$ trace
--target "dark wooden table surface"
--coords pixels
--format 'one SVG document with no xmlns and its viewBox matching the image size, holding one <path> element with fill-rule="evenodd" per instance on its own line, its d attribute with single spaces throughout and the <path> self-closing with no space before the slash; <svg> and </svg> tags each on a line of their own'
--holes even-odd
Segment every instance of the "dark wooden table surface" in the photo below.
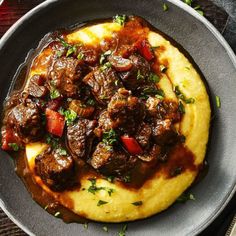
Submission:
<svg viewBox="0 0 236 236">
<path fill-rule="evenodd" d="M 45 0 L 5 0 L 0 7 L 0 37 L 8 30 L 11 25 L 27 12 L 34 7 Z M 200 4 L 204 12 L 205 17 L 212 22 L 219 31 L 224 35 L 226 27 L 229 17 L 227 13 L 223 9 L 218 7 L 214 4 L 214 0 L 195 0 L 194 3 L 195 5 Z M 22 236 L 26 234 L 20 229 L 6 216 L 4 212 L 0 208 L 0 236 Z M 213 235 L 224 235 L 226 229 L 231 219 L 231 215 L 233 216 L 234 212 L 230 212 L 227 216 L 227 219 L 223 221 L 221 219 L 220 223 L 216 222 L 218 224 L 213 227 L 219 227 L 218 233 Z M 220 224 L 225 226 L 223 228 L 218 225 Z M 206 235 L 210 235 L 208 232 Z"/>
</svg>

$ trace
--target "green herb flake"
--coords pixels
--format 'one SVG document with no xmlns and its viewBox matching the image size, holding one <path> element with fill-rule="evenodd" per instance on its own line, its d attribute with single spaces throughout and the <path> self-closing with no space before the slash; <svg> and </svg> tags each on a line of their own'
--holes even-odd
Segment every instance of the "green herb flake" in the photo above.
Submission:
<svg viewBox="0 0 236 236">
<path fill-rule="evenodd" d="M 163 66 L 165 65 L 160 65 L 160 70 L 163 74 L 164 73 L 167 71 L 167 67 Z"/>
<path fill-rule="evenodd" d="M 184 4 L 185 3 L 190 6 L 192 5 L 192 0 L 184 0 Z"/>
<path fill-rule="evenodd" d="M 160 81 L 160 77 L 156 74 L 154 73 L 150 73 L 149 77 L 149 81 L 156 83 L 158 83 Z"/>
<path fill-rule="evenodd" d="M 176 201 L 182 203 L 184 203 L 189 200 L 196 200 L 196 199 L 193 194 L 189 193 L 183 193 L 182 195 L 178 197 Z"/>
<path fill-rule="evenodd" d="M 58 217 L 62 214 L 60 212 L 56 212 L 54 215 L 56 217 Z"/>
<path fill-rule="evenodd" d="M 57 50 L 56 52 L 56 56 L 59 58 L 63 55 L 63 51 Z"/>
<path fill-rule="evenodd" d="M 126 225 L 124 225 L 120 231 L 119 234 L 119 236 L 125 236 L 128 226 Z"/>
<path fill-rule="evenodd" d="M 101 54 L 99 62 L 101 63 L 99 64 L 103 64 L 106 59 L 106 57 L 112 54 L 112 51 L 110 50 L 107 51 Z"/>
<path fill-rule="evenodd" d="M 80 60 L 82 60 L 84 58 L 84 54 L 81 52 L 79 52 L 78 56 L 77 54 L 77 59 Z"/>
<path fill-rule="evenodd" d="M 114 129 L 111 129 L 111 130 L 104 132 L 103 135 L 102 142 L 109 146 L 109 145 L 113 145 L 113 144 L 117 143 L 118 139 L 118 137 Z"/>
<path fill-rule="evenodd" d="M 196 10 L 200 15 L 204 16 L 204 12 L 201 10 Z"/>
<path fill-rule="evenodd" d="M 86 229 L 87 231 L 88 227 L 88 223 L 84 223 L 83 227 L 84 225 L 84 229 Z"/>
<path fill-rule="evenodd" d="M 195 10 L 199 10 L 201 7 L 202 6 L 198 5 L 194 7 Z"/>
<path fill-rule="evenodd" d="M 165 2 L 163 5 L 163 11 L 168 11 L 169 8 L 167 4 Z"/>
<path fill-rule="evenodd" d="M 221 102 L 220 97 L 216 95 L 215 97 L 216 101 L 216 105 L 219 109 L 221 106 Z"/>
<path fill-rule="evenodd" d="M 99 200 L 97 204 L 97 206 L 100 206 L 108 203 L 108 202 L 101 200 Z"/>
<path fill-rule="evenodd" d="M 185 69 L 190 70 L 190 67 L 188 66 L 186 66 Z"/>
<path fill-rule="evenodd" d="M 108 232 L 108 227 L 106 226 L 104 226 L 102 227 L 103 231 Z"/>
<path fill-rule="evenodd" d="M 178 110 L 181 114 L 185 114 L 185 108 L 182 102 L 180 101 L 179 100 Z"/>
<path fill-rule="evenodd" d="M 127 18 L 126 15 L 116 15 L 114 18 L 114 22 L 120 24 L 118 25 L 124 26 L 126 19 Z"/>
<path fill-rule="evenodd" d="M 112 192 L 113 194 L 115 190 L 111 188 L 106 188 L 108 195 L 111 196 L 112 194 Z"/>
<path fill-rule="evenodd" d="M 137 72 L 137 80 L 143 80 L 144 78 L 144 77 L 141 73 L 139 69 Z"/>
<path fill-rule="evenodd" d="M 72 123 L 76 120 L 77 116 L 77 113 L 70 109 L 66 110 L 65 110 L 62 108 L 60 108 L 59 111 L 60 114 L 64 116 L 65 116 L 65 118 L 67 125 L 69 125 L 74 124 Z"/>
<path fill-rule="evenodd" d="M 123 179 L 125 183 L 130 183 L 131 181 L 131 176 L 130 175 L 126 175 L 126 177 L 125 175 Z"/>
<path fill-rule="evenodd" d="M 54 138 L 53 136 L 48 134 L 46 137 L 46 143 L 50 145 L 53 149 L 55 149 L 59 147 L 59 138 Z"/>
<path fill-rule="evenodd" d="M 117 80 L 119 79 L 115 80 L 115 82 L 114 82 L 116 86 L 118 86 L 119 80 Z"/>
<path fill-rule="evenodd" d="M 74 44 L 73 46 L 70 46 L 67 51 L 66 56 L 67 57 L 71 55 L 76 52 L 77 48 Z"/>
<path fill-rule="evenodd" d="M 156 88 L 152 87 L 146 87 L 146 89 L 145 87 L 141 93 L 141 98 L 146 99 L 148 99 L 149 96 L 157 96 L 155 97 L 159 98 L 163 99 L 165 95 L 163 90 L 161 89 Z"/>
<path fill-rule="evenodd" d="M 17 152 L 17 150 L 18 152 L 20 148 L 18 144 L 16 143 L 8 143 L 8 146 L 12 148 L 12 150 Z"/>
<path fill-rule="evenodd" d="M 50 205 L 46 205 L 44 208 L 44 210 L 47 210 L 49 206 Z"/>
<path fill-rule="evenodd" d="M 94 99 L 90 98 L 89 98 L 86 103 L 87 105 L 94 106 L 95 104 L 95 103 Z"/>
<path fill-rule="evenodd" d="M 186 98 L 186 96 L 180 91 L 179 86 L 175 86 L 174 91 L 177 97 L 183 101 L 187 104 L 190 104 L 195 102 L 195 99 L 193 98 Z"/>
<path fill-rule="evenodd" d="M 143 202 L 142 201 L 139 201 L 131 203 L 135 206 L 139 206 L 143 204 Z"/>
<path fill-rule="evenodd" d="M 62 156 L 66 156 L 67 155 L 67 151 L 63 148 L 58 148 L 57 150 L 56 148 L 56 153 L 57 153 Z"/>
<path fill-rule="evenodd" d="M 70 47 L 70 43 L 69 45 L 63 38 L 59 37 L 57 38 L 61 43 L 65 48 L 66 48 Z"/>
<path fill-rule="evenodd" d="M 60 97 L 60 92 L 56 89 L 54 89 L 50 91 L 50 97 L 51 99 L 55 99 L 59 97 Z"/>
<path fill-rule="evenodd" d="M 113 183 L 115 178 L 114 176 L 108 176 L 107 179 L 108 182 Z"/>
<path fill-rule="evenodd" d="M 103 66 L 102 65 L 100 69 L 103 71 L 107 69 L 112 67 L 112 64 L 110 62 L 106 62 Z"/>
</svg>

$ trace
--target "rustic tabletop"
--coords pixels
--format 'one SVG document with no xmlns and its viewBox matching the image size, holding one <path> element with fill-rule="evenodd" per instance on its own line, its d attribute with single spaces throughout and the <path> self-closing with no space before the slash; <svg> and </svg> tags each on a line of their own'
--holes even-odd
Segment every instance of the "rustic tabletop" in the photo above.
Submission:
<svg viewBox="0 0 236 236">
<path fill-rule="evenodd" d="M 232 48 L 236 51 L 236 0 L 190 0 L 192 1 L 195 6 L 199 4 L 204 13 L 204 15 L 223 35 L 230 44 Z M 5 0 L 0 7 L 0 37 L 7 31 L 9 27 L 28 11 L 45 0 Z M 217 219 L 207 230 L 203 232 L 203 235 L 225 235 L 228 227 L 235 213 L 236 205 L 235 207 L 236 198 L 234 198 L 229 205 L 224 211 Z M 0 208 L 0 236 L 20 236 L 27 235 L 19 228 L 6 216 L 4 212 Z"/>
</svg>

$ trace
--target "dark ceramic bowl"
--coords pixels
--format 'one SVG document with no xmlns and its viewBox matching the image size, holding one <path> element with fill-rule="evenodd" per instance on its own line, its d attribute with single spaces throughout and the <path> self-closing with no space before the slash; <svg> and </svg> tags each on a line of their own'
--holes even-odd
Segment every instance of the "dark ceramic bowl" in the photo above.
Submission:
<svg viewBox="0 0 236 236">
<path fill-rule="evenodd" d="M 66 0 L 62 1 L 50 0 L 40 5 L 26 15 L 11 28 L 0 41 L 0 86 L 1 90 L 0 97 L 1 110 L 3 101 L 7 94 L 13 77 L 18 67 L 24 60 L 30 49 L 36 48 L 40 40 L 46 33 L 78 23 L 94 19 L 105 18 L 118 14 L 135 14 L 143 17 L 153 25 L 174 39 L 187 50 L 202 72 L 208 82 L 211 96 L 214 106 L 215 95 L 220 96 L 222 104 L 220 109 L 215 108 L 215 116 L 207 158 L 210 164 L 208 175 L 197 185 L 190 189 L 196 197 L 197 201 L 190 201 L 185 204 L 176 204 L 166 211 L 148 219 L 129 223 L 128 235 L 142 236 L 161 235 L 196 235 L 209 225 L 223 209 L 232 197 L 236 189 L 236 131 L 236 104 L 236 58 L 229 46 L 218 32 L 207 20 L 192 9 L 178 0 L 167 2 L 169 10 L 164 12 L 162 6 L 163 0 L 125 0 L 120 1 L 98 0 Z M 14 172 L 14 165 L 12 159 L 4 152 L 0 151 L 0 205 L 11 219 L 26 232 L 31 235 L 61 235 L 65 236 L 84 235 L 103 235 L 106 233 L 101 229 L 104 224 L 92 223 L 86 231 L 81 224 L 66 224 L 46 212 L 32 200 L 24 185 Z M 116 235 L 122 224 L 108 224 L 109 235 Z"/>
</svg>

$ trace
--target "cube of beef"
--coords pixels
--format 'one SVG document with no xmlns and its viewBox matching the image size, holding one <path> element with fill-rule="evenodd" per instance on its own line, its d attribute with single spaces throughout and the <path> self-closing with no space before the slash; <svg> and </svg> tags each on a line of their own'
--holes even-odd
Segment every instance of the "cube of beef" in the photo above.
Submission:
<svg viewBox="0 0 236 236">
<path fill-rule="evenodd" d="M 73 182 L 72 180 L 74 175 L 74 162 L 72 158 L 72 157 L 67 154 L 66 155 L 62 155 L 58 152 L 57 148 L 56 150 L 51 150 L 53 149 L 49 148 L 41 154 L 36 157 L 35 160 L 35 168 L 36 174 L 40 176 L 44 183 L 51 189 L 55 191 L 61 191 L 72 186 Z"/>
<path fill-rule="evenodd" d="M 82 68 L 80 65 L 80 61 L 71 57 L 62 57 L 54 60 L 52 64 L 49 68 L 48 73 L 49 84 L 50 90 L 55 89 L 56 89 L 63 95 L 68 97 L 72 97 L 78 94 L 79 87 L 80 81 L 81 83 L 80 78 L 82 74 Z"/>
<path fill-rule="evenodd" d="M 177 140 L 178 135 L 170 119 L 160 120 L 161 119 L 157 119 L 153 121 L 152 128 L 152 135 L 156 143 L 162 145 L 167 145 L 175 143 Z"/>
<path fill-rule="evenodd" d="M 113 69 L 109 68 L 104 69 L 100 68 L 97 68 L 84 77 L 83 82 L 91 87 L 92 92 L 98 102 L 103 105 L 107 104 L 110 100 L 111 98 L 122 85 L 116 73 Z"/>
<path fill-rule="evenodd" d="M 27 99 L 20 104 L 14 107 L 9 113 L 7 122 L 10 126 L 14 128 L 20 138 L 24 143 L 28 143 L 31 141 L 35 141 L 40 139 L 43 133 L 43 129 L 42 120 L 40 114 L 40 112 L 36 104 L 29 99 Z"/>
<path fill-rule="evenodd" d="M 131 92 L 123 88 L 122 88 L 118 90 L 118 91 L 112 98 L 109 104 L 108 105 L 108 114 L 112 122 L 115 122 L 116 127 L 120 129 L 122 131 L 128 134 L 133 134 L 136 130 L 143 120 L 145 116 L 145 105 L 137 97 L 131 96 Z"/>
<path fill-rule="evenodd" d="M 150 72 L 150 65 L 147 60 L 145 60 L 142 56 L 133 54 L 129 58 L 132 64 L 132 66 L 130 70 L 125 72 L 122 72 L 119 74 L 126 88 L 132 90 L 132 91 L 136 89 L 140 86 L 146 83 L 148 76 L 149 78 Z"/>
<path fill-rule="evenodd" d="M 134 167 L 134 165 L 137 159 L 133 156 L 129 156 L 126 152 L 121 149 L 120 150 L 116 150 L 111 146 L 109 146 L 104 143 L 100 142 L 97 146 L 94 152 L 90 161 L 91 166 L 95 169 L 108 176 L 110 175 L 119 176 L 125 173 Z"/>
<path fill-rule="evenodd" d="M 75 124 L 68 126 L 67 131 L 67 139 L 69 147 L 71 151 L 77 158 L 81 158 L 85 159 L 90 153 L 92 144 L 94 137 L 94 129 L 97 123 L 95 120 L 90 120 L 80 118 Z"/>
</svg>

